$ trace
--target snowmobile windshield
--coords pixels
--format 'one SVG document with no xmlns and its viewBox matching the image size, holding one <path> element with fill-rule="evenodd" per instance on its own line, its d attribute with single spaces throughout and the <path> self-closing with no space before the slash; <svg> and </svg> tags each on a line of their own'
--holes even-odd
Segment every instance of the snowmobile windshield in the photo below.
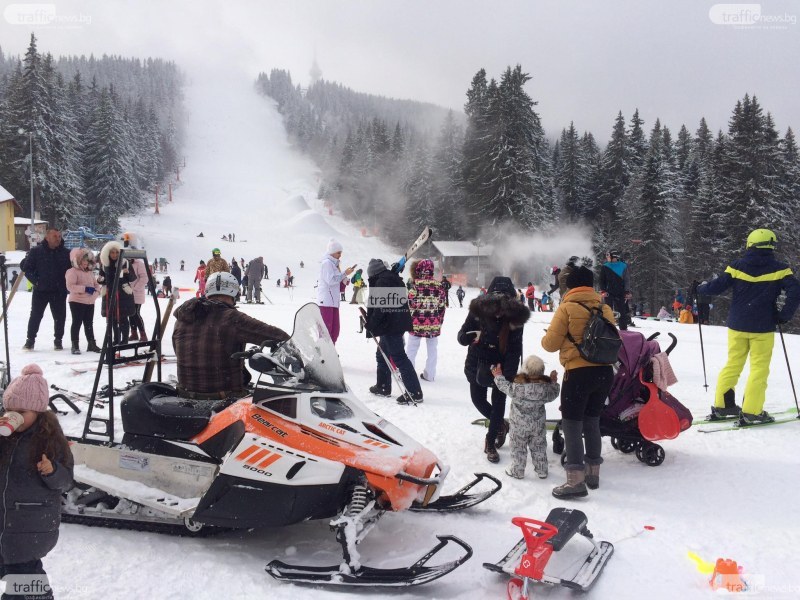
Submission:
<svg viewBox="0 0 800 600">
<path fill-rule="evenodd" d="M 346 393 L 346 386 L 341 365 L 334 345 L 316 304 L 310 303 L 300 308 L 295 316 L 294 329 L 291 338 L 272 353 L 272 357 L 296 377 L 299 387 L 318 389 L 336 393 Z"/>
</svg>

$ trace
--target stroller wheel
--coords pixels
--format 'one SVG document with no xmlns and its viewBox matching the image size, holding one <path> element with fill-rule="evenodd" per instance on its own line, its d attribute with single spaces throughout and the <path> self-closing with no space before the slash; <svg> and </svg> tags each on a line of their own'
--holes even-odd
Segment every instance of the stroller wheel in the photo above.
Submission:
<svg viewBox="0 0 800 600">
<path fill-rule="evenodd" d="M 665 459 L 665 452 L 661 446 L 656 444 L 640 445 L 636 450 L 636 455 L 638 460 L 649 466 L 655 467 L 661 465 Z"/>
<path fill-rule="evenodd" d="M 615 437 L 611 437 L 610 440 L 612 446 L 615 450 L 619 450 L 619 443 L 617 438 Z"/>
<path fill-rule="evenodd" d="M 625 454 L 629 454 L 637 451 L 639 447 L 639 443 L 634 441 L 619 439 L 617 449 L 621 452 Z"/>
</svg>

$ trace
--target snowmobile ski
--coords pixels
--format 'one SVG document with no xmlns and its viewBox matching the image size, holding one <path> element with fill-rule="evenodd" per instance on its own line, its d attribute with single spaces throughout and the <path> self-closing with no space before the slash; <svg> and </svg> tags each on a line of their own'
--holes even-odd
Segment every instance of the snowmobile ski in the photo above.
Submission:
<svg viewBox="0 0 800 600">
<path fill-rule="evenodd" d="M 423 584 L 439 578 L 454 570 L 470 558 L 473 553 L 470 546 L 454 535 L 437 536 L 439 543 L 411 566 L 398 568 L 386 569 L 367 567 L 361 567 L 351 572 L 339 565 L 326 567 L 289 565 L 275 559 L 266 566 L 266 571 L 273 577 L 279 580 L 315 584 L 329 584 L 350 586 L 389 587 L 403 587 Z M 464 550 L 464 554 L 455 560 L 434 566 L 427 566 L 427 562 L 451 542 L 459 546 Z"/>
<path fill-rule="evenodd" d="M 773 425 L 777 425 L 795 422 L 800 422 L 799 416 L 785 416 L 776 418 L 773 422 L 759 423 L 744 426 L 740 425 L 738 418 L 722 421 L 713 422 L 709 423 L 708 427 L 698 428 L 697 431 L 704 433 L 710 433 L 737 430 L 747 430 L 752 428 L 756 428 Z M 774 416 L 780 413 L 776 413 L 771 416 Z"/>
<path fill-rule="evenodd" d="M 426 226 L 416 240 L 411 245 L 400 259 L 392 266 L 392 270 L 399 274 L 403 272 L 407 260 L 417 252 L 430 238 L 432 234 L 432 229 Z"/>
<path fill-rule="evenodd" d="M 486 500 L 499 491 L 502 487 L 501 481 L 491 475 L 484 473 L 476 473 L 473 481 L 469 483 L 453 494 L 445 496 L 441 496 L 436 500 L 427 504 L 416 502 L 408 509 L 415 512 L 449 512 L 461 510 L 478 504 Z M 472 494 L 466 493 L 484 479 L 487 479 L 494 483 L 493 488 L 484 492 Z"/>
</svg>

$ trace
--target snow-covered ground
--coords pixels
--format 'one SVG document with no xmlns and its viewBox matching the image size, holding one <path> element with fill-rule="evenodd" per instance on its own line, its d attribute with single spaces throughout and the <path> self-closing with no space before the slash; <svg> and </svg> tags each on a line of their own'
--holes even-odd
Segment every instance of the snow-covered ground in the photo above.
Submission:
<svg viewBox="0 0 800 600">
<path fill-rule="evenodd" d="M 59 546 L 43 561 L 59 598 L 271 598 L 504 598 L 506 579 L 481 568 L 482 562 L 499 560 L 521 536 L 509 520 L 517 515 L 543 519 L 552 507 L 565 505 L 586 511 L 591 531 L 617 548 L 590 597 L 622 599 L 701 598 L 711 594 L 705 580 L 686 556 L 692 550 L 709 562 L 719 557 L 733 558 L 762 584 L 762 598 L 800 597 L 800 574 L 793 565 L 800 538 L 797 484 L 800 423 L 708 435 L 691 430 L 663 444 L 667 454 L 664 464 L 654 469 L 612 449 L 605 438 L 601 486 L 585 500 L 566 503 L 553 499 L 550 488 L 564 480 L 557 458 L 550 456 L 550 478 L 539 481 L 530 467 L 524 481 L 512 480 L 502 472 L 509 463 L 509 447 L 502 448 L 500 465 L 489 465 L 482 450 L 485 430 L 469 423 L 479 416 L 471 403 L 462 370 L 465 351 L 455 339 L 467 309 L 449 308 L 441 337 L 438 379 L 423 383 L 425 404 L 409 408 L 367 393 L 375 378 L 374 344 L 359 334 L 356 307 L 344 303 L 338 348 L 348 384 L 368 406 L 412 435 L 451 466 L 448 491 L 453 491 L 479 471 L 501 478 L 505 487 L 486 503 L 457 515 L 388 514 L 360 548 L 364 564 L 387 567 L 410 564 L 435 544 L 435 534 L 454 534 L 473 546 L 475 556 L 455 572 L 429 585 L 399 591 L 326 589 L 275 582 L 263 569 L 274 558 L 296 563 L 327 564 L 338 562 L 339 550 L 326 522 L 310 522 L 291 527 L 225 534 L 205 539 L 178 538 L 157 534 L 62 525 Z M 319 259 L 332 232 L 345 246 L 343 263 L 365 266 L 372 256 L 394 260 L 396 252 L 374 239 L 361 238 L 357 227 L 323 210 L 314 198 L 318 182 L 315 166 L 289 148 L 279 116 L 269 102 L 255 94 L 249 81 L 232 78 L 224 83 L 188 88 L 188 101 L 192 116 L 182 185 L 174 190 L 172 203 L 161 203 L 161 215 L 146 214 L 128 220 L 125 227 L 143 237 L 150 257 L 167 257 L 174 286 L 192 289 L 195 266 L 218 246 L 225 258 L 264 256 L 271 274 L 263 289 L 273 304 L 240 307 L 247 313 L 291 331 L 295 310 L 313 299 Z M 680 342 L 671 358 L 680 382 L 671 391 L 697 415 L 704 415 L 712 401 L 714 381 L 727 353 L 725 328 L 704 327 L 705 351 L 710 388 L 705 392 L 697 327 L 639 320 L 643 334 L 674 332 Z M 31 361 L 42 365 L 49 382 L 81 392 L 90 392 L 94 373 L 77 375 L 54 362 L 78 359 L 51 349 L 52 320 L 45 315 L 35 353 L 22 353 L 30 301 L 29 293 L 19 292 L 11 307 L 9 322 L 13 375 Z M 766 410 L 778 410 L 792 406 L 792 393 L 780 343 L 776 340 Z M 551 315 L 534 312 L 525 331 L 524 350 L 544 356 L 548 368 L 560 369 L 556 356 L 543 353 L 539 343 Z M 785 342 L 800 377 L 800 339 L 789 334 Z M 273 287 L 288 266 L 295 275 L 295 290 Z M 570 597 L 568 589 L 537 587 L 534 593 L 551 598 Z M 79 433 L 83 421 L 79 415 L 62 419 L 68 432 Z M 146 303 L 143 315 L 151 328 L 155 310 Z M 123 379 L 139 376 L 137 368 L 118 371 Z M 221 235 L 235 232 L 236 243 L 220 241 Z M 548 416 L 557 417 L 557 401 L 548 407 Z M 166 335 L 165 352 L 170 352 L 171 326 Z M 421 370 L 425 349 L 421 349 L 417 367 Z M 186 272 L 177 270 L 181 259 L 186 261 Z M 165 374 L 175 373 L 175 365 L 166 365 Z"/>
</svg>

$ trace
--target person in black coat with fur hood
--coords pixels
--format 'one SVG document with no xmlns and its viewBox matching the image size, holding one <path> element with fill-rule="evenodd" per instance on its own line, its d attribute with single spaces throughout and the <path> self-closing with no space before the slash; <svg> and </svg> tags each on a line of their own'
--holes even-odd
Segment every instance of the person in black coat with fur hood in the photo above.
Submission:
<svg viewBox="0 0 800 600">
<path fill-rule="evenodd" d="M 115 241 L 110 241 L 104 245 L 100 253 L 101 268 L 97 280 L 103 287 L 101 291 L 102 301 L 101 314 L 112 324 L 113 340 L 114 345 L 128 343 L 130 331 L 129 324 L 129 317 L 137 312 L 131 284 L 137 278 L 127 259 L 120 260 L 121 244 Z M 118 285 L 116 291 L 112 290 L 118 268 L 120 272 Z"/>
<path fill-rule="evenodd" d="M 484 449 L 489 461 L 495 463 L 499 462 L 498 448 L 504 444 L 509 427 L 504 419 L 506 396 L 496 387 L 490 370 L 493 365 L 500 364 L 504 378 L 510 381 L 516 376 L 522 354 L 522 344 L 524 325 L 530 317 L 530 311 L 518 301 L 516 291 L 509 277 L 494 277 L 486 293 L 471 301 L 468 315 L 458 334 L 459 344 L 469 347 L 465 363 L 464 372 L 470 385 L 470 393 L 473 404 L 484 417 L 489 419 L 489 429 L 486 437 Z M 492 389 L 491 402 L 487 400 L 487 390 Z"/>
</svg>

